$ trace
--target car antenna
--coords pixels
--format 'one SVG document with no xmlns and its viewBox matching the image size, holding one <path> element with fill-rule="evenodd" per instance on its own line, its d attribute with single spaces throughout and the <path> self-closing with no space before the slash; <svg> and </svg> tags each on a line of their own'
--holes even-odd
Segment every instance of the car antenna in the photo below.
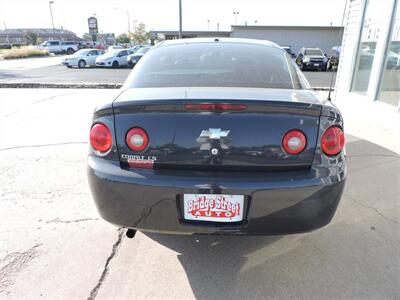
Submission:
<svg viewBox="0 0 400 300">
<path fill-rule="evenodd" d="M 335 47 L 336 47 L 335 52 L 338 51 L 338 47 L 341 47 L 338 45 L 342 36 L 343 39 L 344 28 L 344 24 L 343 26 L 345 13 L 346 12 L 347 4 L 348 0 L 346 0 L 345 3 L 343 11 L 341 24 L 342 28 L 339 31 L 336 44 Z M 329 90 L 327 98 L 328 101 L 332 101 L 331 96 L 334 73 L 334 70 L 332 65 L 331 72 L 331 76 Z"/>
</svg>

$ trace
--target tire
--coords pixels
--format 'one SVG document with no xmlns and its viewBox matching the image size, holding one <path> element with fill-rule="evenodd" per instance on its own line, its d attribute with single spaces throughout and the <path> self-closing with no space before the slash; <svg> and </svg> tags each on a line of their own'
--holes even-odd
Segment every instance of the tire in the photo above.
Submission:
<svg viewBox="0 0 400 300">
<path fill-rule="evenodd" d="M 67 66 L 68 68 L 72 68 L 72 66 Z"/>
<path fill-rule="evenodd" d="M 78 68 L 85 68 L 86 66 L 86 61 L 82 59 L 80 60 L 79 60 L 78 64 Z"/>
<path fill-rule="evenodd" d="M 303 63 L 301 63 L 300 68 L 302 71 L 305 71 L 305 67 Z"/>
<path fill-rule="evenodd" d="M 67 50 L 67 54 L 70 55 L 74 53 L 74 50 L 72 48 L 68 48 Z"/>
<path fill-rule="evenodd" d="M 112 68 L 118 68 L 119 67 L 119 63 L 116 61 L 115 60 L 112 64 Z"/>
<path fill-rule="evenodd" d="M 128 66 L 131 68 L 135 67 L 134 66 L 134 64 L 130 61 L 129 60 Z"/>
</svg>

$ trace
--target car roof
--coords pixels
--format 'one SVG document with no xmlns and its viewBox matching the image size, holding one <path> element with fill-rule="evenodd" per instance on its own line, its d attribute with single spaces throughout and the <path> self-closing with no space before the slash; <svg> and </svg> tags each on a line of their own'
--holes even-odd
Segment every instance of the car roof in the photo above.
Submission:
<svg viewBox="0 0 400 300">
<path fill-rule="evenodd" d="M 276 48 L 281 49 L 281 47 L 277 44 L 267 40 L 250 39 L 242 38 L 188 38 L 186 39 L 166 40 L 156 45 L 157 47 L 161 47 L 173 45 L 191 44 L 208 43 L 213 43 L 217 42 L 222 43 L 241 44 L 245 44 L 262 45 Z"/>
</svg>

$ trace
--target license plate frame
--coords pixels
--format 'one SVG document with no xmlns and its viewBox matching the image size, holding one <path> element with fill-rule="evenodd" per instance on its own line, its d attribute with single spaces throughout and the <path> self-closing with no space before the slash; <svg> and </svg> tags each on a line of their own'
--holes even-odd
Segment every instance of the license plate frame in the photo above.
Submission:
<svg viewBox="0 0 400 300">
<path fill-rule="evenodd" d="M 248 197 L 244 195 L 215 194 L 205 193 L 190 194 L 186 193 L 181 195 L 180 203 L 181 219 L 185 222 L 192 222 L 204 224 L 216 223 L 217 224 L 232 224 L 243 223 L 246 219 L 247 215 Z M 201 200 L 203 200 L 203 205 L 201 204 Z"/>
</svg>

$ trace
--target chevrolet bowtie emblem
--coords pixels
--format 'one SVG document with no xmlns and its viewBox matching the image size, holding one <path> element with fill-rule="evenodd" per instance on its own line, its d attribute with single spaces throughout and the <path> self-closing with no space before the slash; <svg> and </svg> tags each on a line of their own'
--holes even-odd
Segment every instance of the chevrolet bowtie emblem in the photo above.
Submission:
<svg viewBox="0 0 400 300">
<path fill-rule="evenodd" d="M 224 137 L 227 137 L 230 131 L 231 130 L 222 130 L 219 128 L 209 128 L 209 130 L 203 130 L 200 135 L 200 138 L 204 137 L 205 138 L 212 140 L 220 139 Z"/>
<path fill-rule="evenodd" d="M 216 145 L 217 142 L 220 148 L 225 150 L 229 148 L 228 144 L 230 140 L 226 138 L 230 132 L 230 130 L 222 130 L 219 128 L 210 128 L 207 130 L 202 130 L 201 134 L 200 135 L 196 140 L 200 145 L 200 150 L 211 150 L 211 145 L 212 143 L 214 148 Z"/>
</svg>

